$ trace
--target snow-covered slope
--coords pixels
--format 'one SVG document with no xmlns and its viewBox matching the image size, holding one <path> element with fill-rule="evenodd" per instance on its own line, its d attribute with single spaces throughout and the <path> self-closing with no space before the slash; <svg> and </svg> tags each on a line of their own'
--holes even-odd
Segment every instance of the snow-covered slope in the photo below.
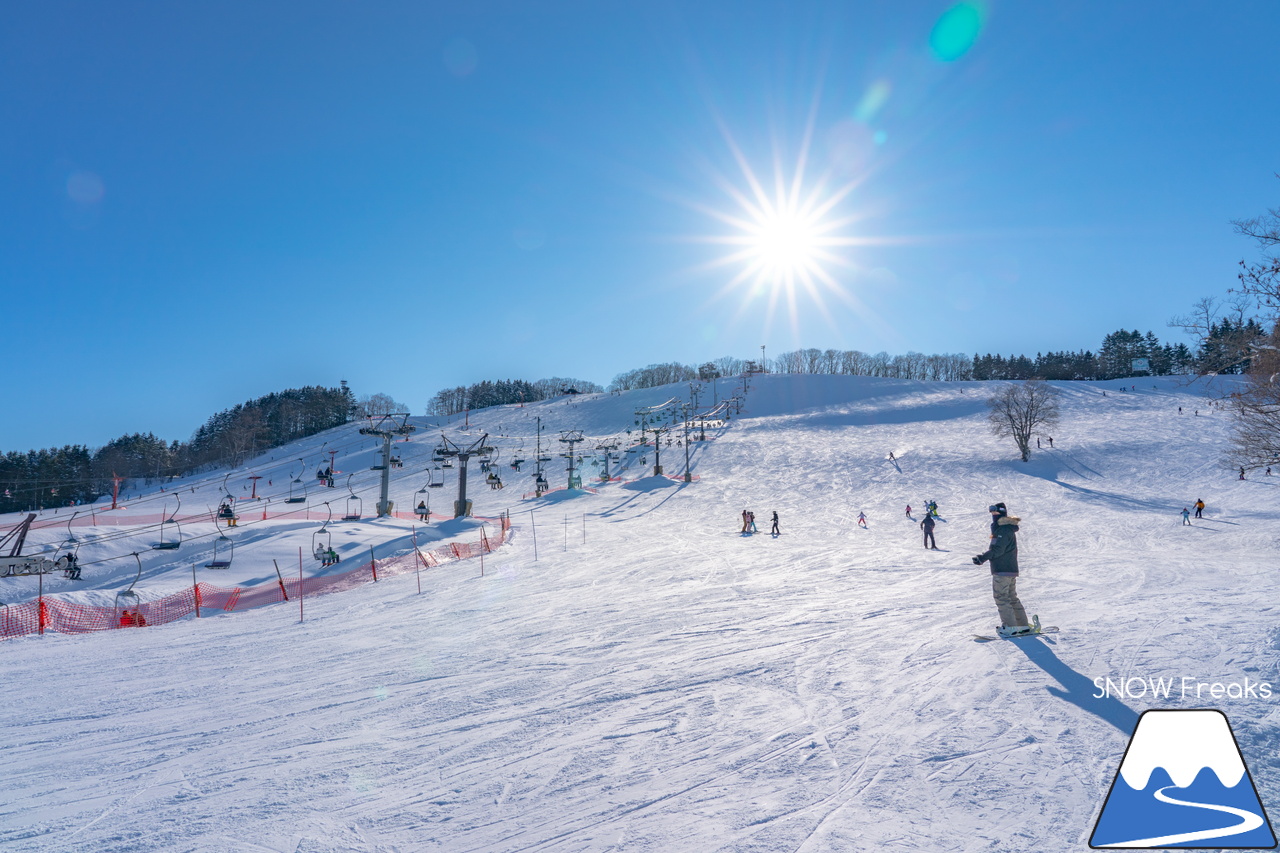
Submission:
<svg viewBox="0 0 1280 853">
<path fill-rule="evenodd" d="M 0 844 L 12 851 L 347 851 L 1082 850 L 1140 711 L 1150 707 L 1220 707 L 1229 715 L 1265 804 L 1280 793 L 1273 700 L 1172 694 L 1168 699 L 1099 697 L 1093 680 L 1191 676 L 1197 683 L 1276 682 L 1274 523 L 1280 511 L 1280 477 L 1240 480 L 1219 461 L 1230 426 L 1198 387 L 1167 380 L 1062 384 L 1063 422 L 1029 464 L 987 432 L 983 383 L 919 383 L 844 377 L 757 377 L 742 414 L 693 450 L 694 483 L 644 479 L 528 501 L 530 463 L 492 492 L 474 470 L 470 490 L 477 516 L 513 512 L 514 540 L 485 563 L 455 563 L 414 579 L 406 576 L 308 602 L 305 623 L 291 604 L 138 630 L 5 641 L 5 702 L 0 707 Z M 446 424 L 451 439 L 493 433 L 505 456 L 532 459 L 539 416 L 557 454 L 559 429 L 583 429 L 592 443 L 634 429 L 634 410 L 685 392 L 676 387 L 472 412 L 470 431 Z M 1029 610 L 1063 629 L 1056 637 L 976 645 L 968 638 L 997 624 L 988 571 L 969 562 L 986 545 L 987 505 L 1001 499 L 1022 519 L 1020 593 Z M 369 513 L 376 498 L 375 445 L 350 426 L 250 462 L 275 502 L 290 471 L 335 447 Z M 246 582 L 274 575 L 270 559 L 296 558 L 321 520 L 312 501 L 309 517 L 245 525 L 236 568 Z M 106 600 L 137 571 L 128 553 L 153 532 L 83 547 L 96 564 L 70 596 Z M 400 510 L 415 503 L 438 431 L 424 430 L 405 445 L 392 492 Z M 412 521 L 386 519 L 333 526 L 354 549 L 404 550 Z M 151 553 L 139 589 L 155 596 L 190 582 L 193 554 L 212 534 L 179 559 Z M 926 551 L 904 506 L 939 501 L 938 551 Z M 226 472 L 174 485 L 192 505 L 215 506 Z M 4 579 L 0 599 L 34 596 L 34 578 Z M 1206 519 L 1183 527 L 1178 512 L 1203 497 Z M 661 457 L 668 474 L 683 471 L 683 449 L 672 444 Z M 741 510 L 755 511 L 763 533 L 740 536 Z M 444 512 L 456 481 L 432 493 L 432 510 Z M 32 537 L 52 547 L 67 531 L 51 529 Z M 783 536 L 767 536 L 769 512 L 780 513 Z M 624 477 L 642 474 L 637 452 Z"/>
</svg>

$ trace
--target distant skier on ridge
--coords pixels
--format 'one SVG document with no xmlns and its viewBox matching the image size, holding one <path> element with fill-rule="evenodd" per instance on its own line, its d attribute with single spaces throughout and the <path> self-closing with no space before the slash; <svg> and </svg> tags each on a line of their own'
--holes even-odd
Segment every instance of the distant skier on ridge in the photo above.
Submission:
<svg viewBox="0 0 1280 853">
<path fill-rule="evenodd" d="M 1005 503 L 999 502 L 990 506 L 988 510 L 992 516 L 990 544 L 988 550 L 972 558 L 974 565 L 982 565 L 990 560 L 993 586 L 993 595 L 1002 623 L 998 630 L 1001 637 L 1009 637 L 1033 633 L 1035 629 L 1028 622 L 1024 608 L 1017 595 L 1016 584 L 1018 573 L 1017 546 L 1016 533 L 1019 529 L 1019 518 L 1009 515 Z"/>
</svg>

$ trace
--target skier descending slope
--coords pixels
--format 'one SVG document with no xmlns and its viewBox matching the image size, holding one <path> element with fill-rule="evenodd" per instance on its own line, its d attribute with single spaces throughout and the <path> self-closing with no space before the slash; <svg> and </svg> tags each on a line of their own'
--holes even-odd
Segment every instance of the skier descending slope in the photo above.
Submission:
<svg viewBox="0 0 1280 853">
<path fill-rule="evenodd" d="M 1018 574 L 1017 545 L 1016 535 L 1020 519 L 1009 515 L 1005 503 L 999 502 L 989 507 L 992 519 L 989 550 L 971 559 L 976 566 L 990 561 L 993 585 L 993 595 L 1002 623 L 998 630 L 999 636 L 1007 637 L 1033 633 L 1033 629 L 1028 622 L 1024 608 L 1017 595 L 1016 584 Z"/>
</svg>

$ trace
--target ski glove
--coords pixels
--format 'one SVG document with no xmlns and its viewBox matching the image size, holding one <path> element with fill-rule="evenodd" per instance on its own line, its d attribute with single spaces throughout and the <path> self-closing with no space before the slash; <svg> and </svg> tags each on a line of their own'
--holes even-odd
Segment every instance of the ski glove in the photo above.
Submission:
<svg viewBox="0 0 1280 853">
<path fill-rule="evenodd" d="M 986 560 L 983 555 L 979 555 L 972 558 L 973 565 L 982 565 Z"/>
</svg>

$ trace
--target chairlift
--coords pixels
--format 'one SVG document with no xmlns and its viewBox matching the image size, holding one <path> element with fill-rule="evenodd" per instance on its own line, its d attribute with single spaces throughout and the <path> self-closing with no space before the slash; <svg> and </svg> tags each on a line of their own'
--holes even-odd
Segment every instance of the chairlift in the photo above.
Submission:
<svg viewBox="0 0 1280 853">
<path fill-rule="evenodd" d="M 160 533 L 160 541 L 151 545 L 152 549 L 164 551 L 177 550 L 180 546 L 182 538 L 181 529 L 176 517 L 181 505 L 180 497 L 176 492 L 177 506 L 172 514 L 166 519 L 162 517 L 159 529 Z M 172 525 L 175 530 L 175 538 L 171 540 L 165 540 L 166 525 Z"/>
<path fill-rule="evenodd" d="M 301 467 L 297 475 L 291 479 L 289 486 L 289 491 L 284 503 L 291 504 L 305 503 L 307 499 L 307 491 L 305 482 L 301 479 L 301 475 L 306 469 L 305 460 L 299 459 Z"/>
<path fill-rule="evenodd" d="M 573 489 L 582 489 L 582 480 L 580 475 L 575 472 L 568 480 L 568 488 Z"/>
<path fill-rule="evenodd" d="M 392 456 L 390 460 L 392 467 L 397 468 L 403 468 L 404 464 L 400 456 Z"/>
<path fill-rule="evenodd" d="M 429 482 L 415 493 L 419 498 L 419 502 L 415 508 L 414 511 L 423 523 L 428 523 L 430 516 L 429 502 L 430 498 L 429 488 L 432 484 Z"/>
<path fill-rule="evenodd" d="M 441 464 L 444 469 L 450 469 L 454 467 L 452 458 L 446 457 Z"/>
<path fill-rule="evenodd" d="M 332 510 L 329 502 L 324 502 L 328 515 L 325 521 L 318 530 L 314 531 L 312 537 L 312 552 L 317 561 L 326 562 L 326 554 L 332 550 L 332 535 L 327 526 L 332 519 Z"/>
<path fill-rule="evenodd" d="M 362 515 L 362 500 L 359 496 L 355 494 L 351 487 L 351 479 L 355 474 L 351 474 L 348 478 L 347 486 L 349 491 L 349 496 L 346 500 L 346 506 L 345 515 L 341 517 L 343 521 L 357 521 L 361 519 Z"/>
<path fill-rule="evenodd" d="M 501 478 L 496 472 L 490 472 L 486 478 L 486 481 L 491 489 L 503 489 L 503 484 Z"/>
<path fill-rule="evenodd" d="M 234 550 L 234 542 L 226 534 L 226 527 L 218 527 L 219 536 L 213 540 L 213 555 L 205 567 L 213 569 L 227 569 L 231 566 Z M 234 525 L 228 524 L 228 528 Z"/>
<path fill-rule="evenodd" d="M 540 492 L 548 490 L 549 486 L 548 482 L 542 474 L 537 474 L 535 481 L 535 489 Z"/>
<path fill-rule="evenodd" d="M 227 494 L 217 511 L 217 518 L 223 520 L 228 527 L 235 526 L 238 520 L 238 516 L 235 511 L 235 505 L 236 497 Z"/>
<path fill-rule="evenodd" d="M 137 561 L 138 571 L 128 588 L 117 593 L 114 600 L 112 628 L 137 627 L 145 626 L 146 622 L 141 612 L 141 598 L 133 589 L 141 574 L 142 566 L 138 552 L 134 552 L 133 555 Z"/>
</svg>

